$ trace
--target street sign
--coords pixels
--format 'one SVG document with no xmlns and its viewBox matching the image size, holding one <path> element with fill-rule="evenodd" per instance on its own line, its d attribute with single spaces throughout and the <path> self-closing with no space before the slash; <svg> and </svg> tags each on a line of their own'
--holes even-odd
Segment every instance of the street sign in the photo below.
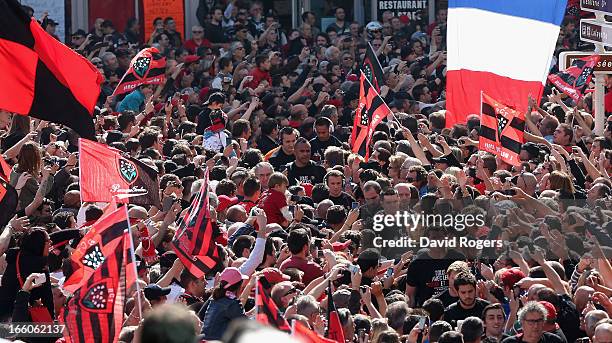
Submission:
<svg viewBox="0 0 612 343">
<path fill-rule="evenodd" d="M 596 44 L 601 44 L 607 46 L 612 46 L 612 23 L 610 24 L 602 22 L 592 19 L 581 19 L 580 24 L 580 38 L 582 41 L 589 42 Z"/>
<path fill-rule="evenodd" d="M 612 15 L 612 0 L 581 0 L 580 3 L 581 9 L 585 11 L 597 12 L 601 12 Z"/>
<path fill-rule="evenodd" d="M 600 54 L 594 52 L 572 51 L 566 51 L 560 53 L 559 60 L 559 70 L 564 70 L 570 67 L 573 61 L 577 59 L 592 55 L 600 55 L 600 60 L 594 68 L 594 74 L 612 74 L 612 52 L 608 52 Z"/>
</svg>

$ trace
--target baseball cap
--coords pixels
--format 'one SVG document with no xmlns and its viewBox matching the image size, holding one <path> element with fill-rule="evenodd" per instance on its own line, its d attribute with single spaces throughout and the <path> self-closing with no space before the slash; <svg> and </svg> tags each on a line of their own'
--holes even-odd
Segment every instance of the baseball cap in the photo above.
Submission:
<svg viewBox="0 0 612 343">
<path fill-rule="evenodd" d="M 500 279 L 503 286 L 511 288 L 512 287 L 519 281 L 525 277 L 525 275 L 520 269 L 512 268 L 507 270 L 502 273 Z"/>
<path fill-rule="evenodd" d="M 337 252 L 342 251 L 348 247 L 351 243 L 351 240 L 348 240 L 344 242 L 336 242 L 332 243 L 332 247 L 334 252 Z"/>
<path fill-rule="evenodd" d="M 162 296 L 166 296 L 171 293 L 171 289 L 172 288 L 168 287 L 163 288 L 156 284 L 148 284 L 144 289 L 144 294 L 147 300 L 151 301 L 152 300 L 159 300 Z"/>
<path fill-rule="evenodd" d="M 186 55 L 184 59 L 184 63 L 187 64 L 193 63 L 200 60 L 201 58 L 201 56 L 193 55 Z"/>
<path fill-rule="evenodd" d="M 226 283 L 225 287 L 226 289 L 235 284 L 244 280 L 247 280 L 249 277 L 241 273 L 238 268 L 232 267 L 228 267 L 221 273 L 220 277 L 220 281 L 225 281 Z"/>
<path fill-rule="evenodd" d="M 226 98 L 224 94 L 220 92 L 215 92 L 210 95 L 208 99 L 204 104 L 204 105 L 208 105 L 211 103 L 225 103 Z"/>
<path fill-rule="evenodd" d="M 218 198 L 219 204 L 216 209 L 217 212 L 221 212 L 225 210 L 230 207 L 239 203 L 239 199 L 236 197 L 230 197 L 226 195 L 219 195 Z"/>
<path fill-rule="evenodd" d="M 539 301 L 539 303 L 545 307 L 547 311 L 546 321 L 555 321 L 557 317 L 557 313 L 556 309 L 553 304 L 547 301 Z"/>
<path fill-rule="evenodd" d="M 284 281 L 289 281 L 291 277 L 287 275 L 282 273 L 278 268 L 268 267 L 264 268 L 261 272 L 264 278 L 271 284 L 275 284 Z"/>
<path fill-rule="evenodd" d="M 460 165 L 456 159 L 456 158 L 449 156 L 452 154 L 447 154 L 449 155 L 445 155 L 438 158 L 432 158 L 432 161 L 435 163 L 444 163 L 448 165 L 449 167 L 452 166 L 460 167 Z"/>
</svg>

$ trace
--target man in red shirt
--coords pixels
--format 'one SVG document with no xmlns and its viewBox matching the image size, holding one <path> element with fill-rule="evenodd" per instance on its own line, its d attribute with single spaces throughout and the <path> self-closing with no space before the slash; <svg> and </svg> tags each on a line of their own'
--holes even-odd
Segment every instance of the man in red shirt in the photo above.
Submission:
<svg viewBox="0 0 612 343">
<path fill-rule="evenodd" d="M 283 173 L 275 172 L 270 177 L 268 183 L 268 190 L 262 196 L 258 204 L 259 208 L 263 209 L 266 214 L 268 220 L 268 224 L 276 223 L 286 228 L 293 219 L 293 215 L 289 210 L 285 193 L 289 184 L 287 177 Z"/>
<path fill-rule="evenodd" d="M 254 78 L 244 86 L 249 87 L 254 89 L 264 80 L 268 82 L 268 86 L 271 87 L 272 85 L 272 80 L 269 72 L 271 67 L 270 61 L 267 55 L 258 55 L 255 59 L 256 67 L 248 74 Z"/>
<path fill-rule="evenodd" d="M 289 268 L 295 268 L 304 272 L 303 283 L 307 285 L 313 280 L 323 275 L 323 270 L 321 266 L 310 259 L 310 237 L 305 229 L 299 228 L 300 229 L 295 229 L 290 232 L 287 241 L 287 246 L 292 256 L 283 262 L 280 267 L 280 270 L 283 271 Z"/>
<path fill-rule="evenodd" d="M 186 41 L 184 44 L 185 49 L 189 51 L 190 54 L 197 54 L 197 48 L 202 47 L 200 46 L 211 48 L 211 43 L 208 39 L 204 38 L 204 28 L 198 25 L 192 26 L 192 38 Z"/>
<path fill-rule="evenodd" d="M 249 176 L 251 177 L 246 178 L 243 184 L 243 188 L 244 198 L 239 204 L 245 208 L 247 215 L 249 214 L 252 208 L 256 206 L 256 202 L 257 202 L 261 194 L 261 185 L 259 179 L 254 176 Z"/>
</svg>

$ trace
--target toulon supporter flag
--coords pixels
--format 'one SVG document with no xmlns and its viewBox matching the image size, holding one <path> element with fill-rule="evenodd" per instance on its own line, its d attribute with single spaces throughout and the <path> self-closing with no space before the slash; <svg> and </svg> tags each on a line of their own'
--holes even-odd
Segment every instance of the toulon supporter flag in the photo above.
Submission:
<svg viewBox="0 0 612 343">
<path fill-rule="evenodd" d="M 114 196 L 119 196 L 116 202 L 140 205 L 160 205 L 159 194 L 158 173 L 155 169 L 136 159 L 127 156 L 123 156 L 121 151 L 96 142 L 79 139 L 80 153 L 79 157 L 80 173 L 81 200 L 85 202 L 110 202 Z"/>
<path fill-rule="evenodd" d="M 371 88 L 373 87 L 369 82 L 366 75 L 362 71 L 360 79 L 360 93 L 359 104 L 354 117 L 353 129 L 351 135 L 351 141 L 352 151 L 365 157 L 366 162 L 369 158 L 370 152 L 370 142 L 376 126 L 381 123 L 384 118 L 390 114 L 390 110 L 381 97 Z"/>
<path fill-rule="evenodd" d="M 569 96 L 575 101 L 577 101 L 582 98 L 583 94 L 591 79 L 594 67 L 598 62 L 601 56 L 597 55 L 593 55 L 574 60 L 570 68 L 564 71 L 554 74 L 548 76 L 548 80 L 565 94 Z"/>
<path fill-rule="evenodd" d="M 159 52 L 156 48 L 150 47 L 142 50 L 133 58 L 127 71 L 120 81 L 112 95 L 117 95 L 132 91 L 142 84 L 162 84 L 165 80 L 165 75 L 166 59 Z"/>
<path fill-rule="evenodd" d="M 17 0 L 0 0 L 0 82 L 0 108 L 12 112 L 24 115 L 28 115 L 48 121 L 66 125 L 76 131 L 82 137 L 95 140 L 95 131 L 92 114 L 100 92 L 100 85 L 103 79 L 98 70 L 85 58 L 76 53 L 48 34 L 35 19 L 28 17 Z"/>
<path fill-rule="evenodd" d="M 89 230 L 79 242 L 75 250 L 71 255 L 70 260 L 72 272 L 66 278 L 63 288 L 72 293 L 81 287 L 92 275 L 108 256 L 111 256 L 120 244 L 128 225 L 125 208 L 115 208 L 114 211 L 107 213 L 92 225 Z"/>
<path fill-rule="evenodd" d="M 567 0 L 513 0 L 509 1 L 491 0 L 449 0 L 447 31 L 448 60 L 447 67 L 447 107 L 446 126 L 451 127 L 457 123 L 465 123 L 468 114 L 478 114 L 480 110 L 480 94 L 483 92 L 503 103 L 523 112 L 527 110 L 529 94 L 539 100 L 548 74 L 559 33 L 559 27 L 564 15 Z"/>
<path fill-rule="evenodd" d="M 205 180 L 198 194 L 194 198 L 184 217 L 179 224 L 178 230 L 172 243 L 173 248 L 178 257 L 186 268 L 197 278 L 202 277 L 220 262 L 219 252 L 214 240 L 217 234 L 210 219 L 209 203 L 208 198 L 208 172 L 207 170 Z"/>
<path fill-rule="evenodd" d="M 374 88 L 376 92 L 380 93 L 380 88 L 384 83 L 383 70 L 381 65 L 372 47 L 368 41 L 366 51 L 362 65 L 361 70 L 365 75 L 369 82 L 366 86 L 366 93 L 370 86 Z"/>
<path fill-rule="evenodd" d="M 107 243 L 106 252 L 97 252 L 96 256 L 84 263 L 91 263 L 95 261 L 96 266 L 92 273 L 85 275 L 79 286 L 64 308 L 60 320 L 62 324 L 66 325 L 64 336 L 68 342 L 76 343 L 95 342 L 106 343 L 117 342 L 124 320 L 124 308 L 127 290 L 132 286 L 136 279 L 134 263 L 130 249 L 132 244 L 128 229 L 127 209 L 119 208 L 113 216 L 106 217 L 108 222 L 104 225 L 108 227 L 116 226 L 121 228 L 122 233 L 113 240 L 109 242 L 100 241 L 99 244 Z"/>
<path fill-rule="evenodd" d="M 271 326 L 285 332 L 289 332 L 291 329 L 285 318 L 283 317 L 278 308 L 262 284 L 261 280 L 257 280 L 255 304 L 256 308 L 256 320 L 263 324 Z"/>
<path fill-rule="evenodd" d="M 517 166 L 521 163 L 519 156 L 522 144 L 524 143 L 524 133 L 525 121 L 523 112 L 518 111 L 500 103 L 483 92 L 482 97 L 481 128 L 479 144 L 479 149 L 490 152 L 499 156 L 506 163 Z"/>
</svg>

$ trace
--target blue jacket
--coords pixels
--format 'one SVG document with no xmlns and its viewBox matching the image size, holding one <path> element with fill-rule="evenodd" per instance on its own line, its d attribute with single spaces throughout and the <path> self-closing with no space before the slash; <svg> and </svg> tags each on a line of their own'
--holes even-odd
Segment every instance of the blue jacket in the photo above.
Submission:
<svg viewBox="0 0 612 343">
<path fill-rule="evenodd" d="M 136 89 L 125 97 L 118 105 L 118 112 L 122 112 L 128 110 L 134 111 L 139 113 L 140 107 L 144 103 L 145 97 L 143 93 L 138 89 Z"/>
<path fill-rule="evenodd" d="M 224 334 L 229 324 L 232 320 L 246 316 L 242 305 L 238 299 L 231 299 L 227 297 L 224 297 L 216 300 L 211 299 L 203 305 L 198 315 L 203 322 L 202 329 L 202 333 L 205 340 L 220 340 Z"/>
</svg>

